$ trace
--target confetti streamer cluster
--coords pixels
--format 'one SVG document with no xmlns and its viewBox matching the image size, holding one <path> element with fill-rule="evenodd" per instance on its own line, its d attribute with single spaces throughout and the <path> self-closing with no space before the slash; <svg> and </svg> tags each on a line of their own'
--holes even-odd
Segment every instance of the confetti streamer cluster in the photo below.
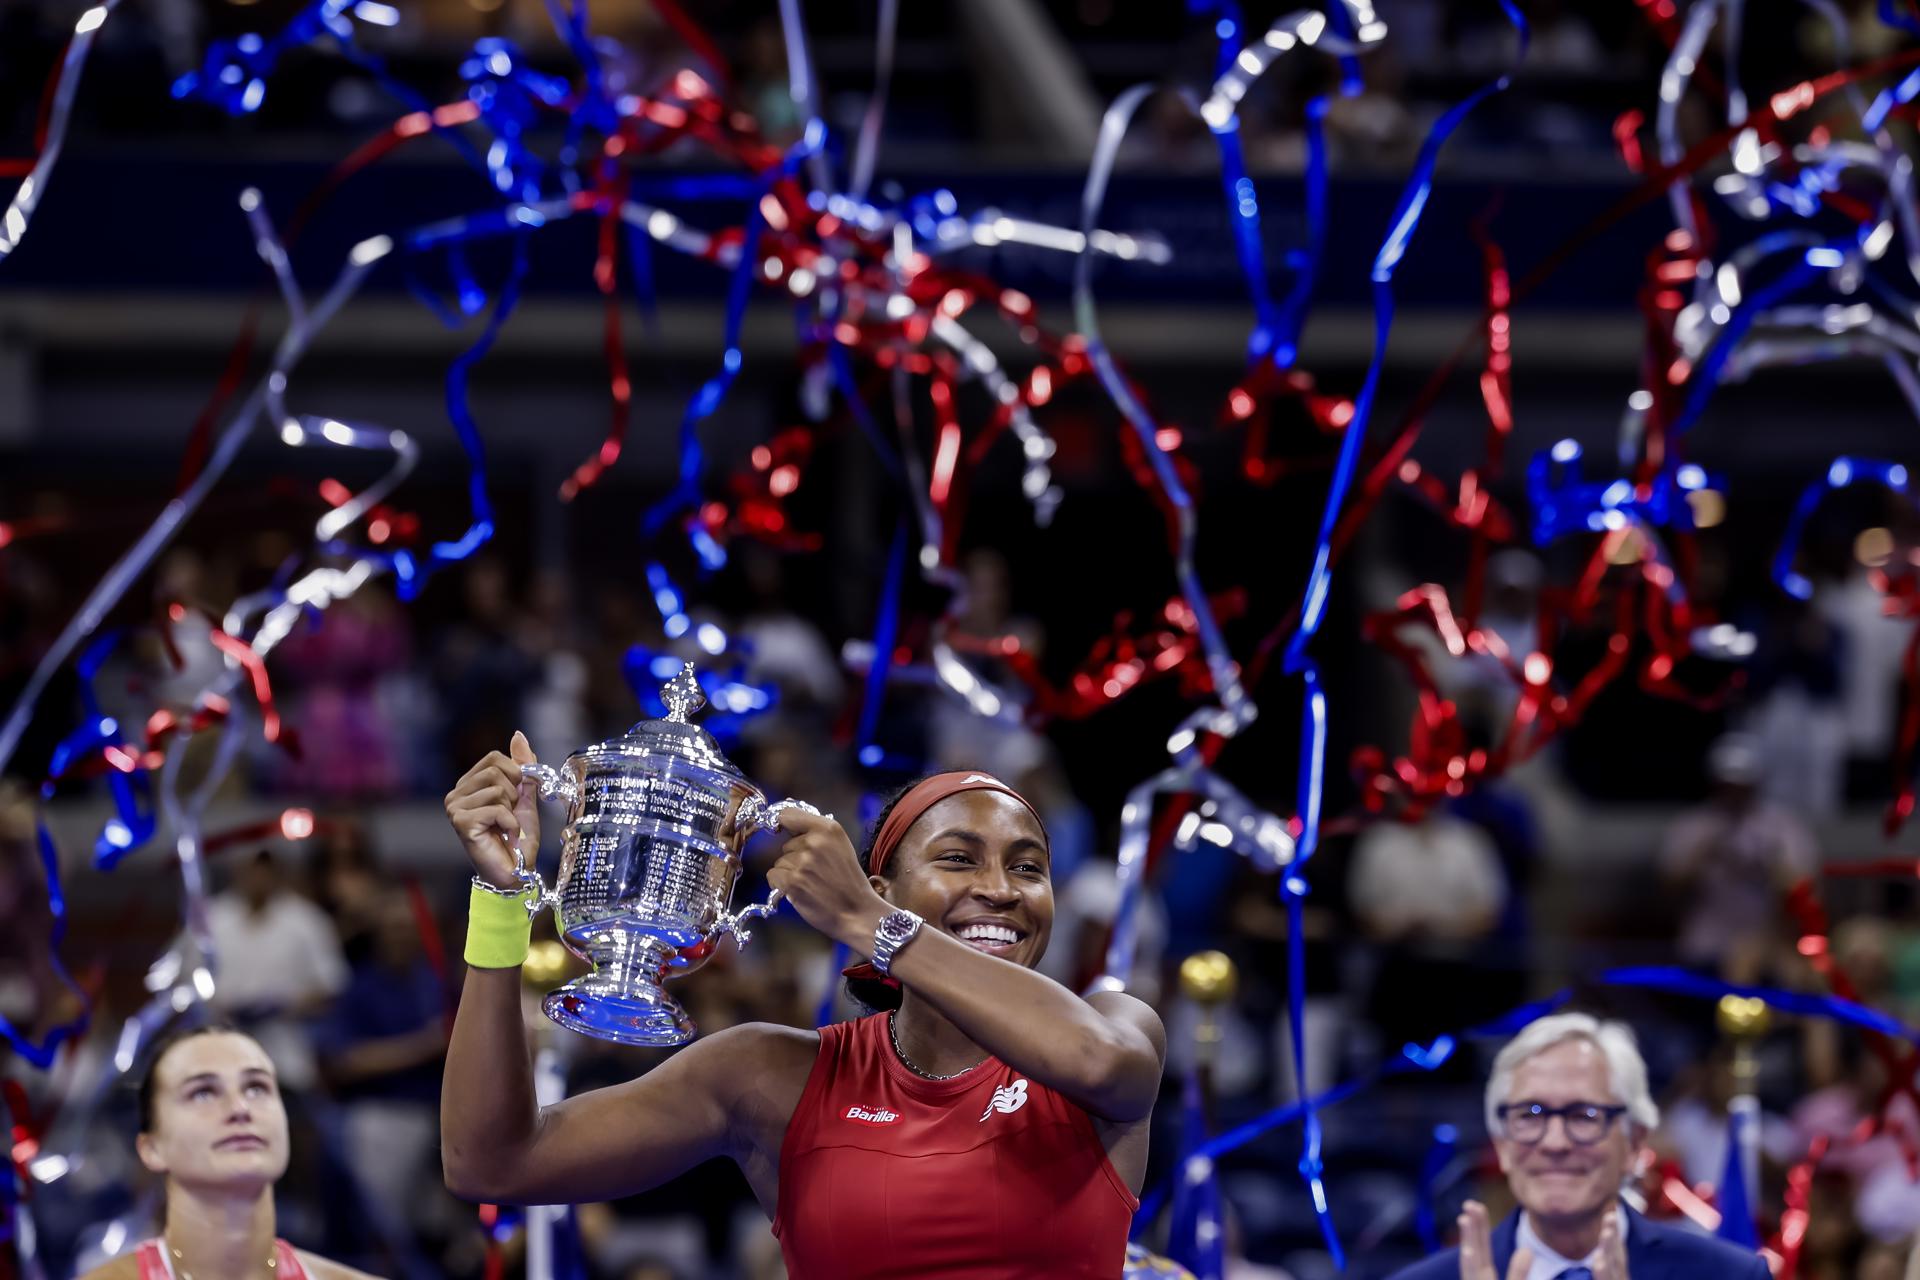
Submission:
<svg viewBox="0 0 1920 1280">
<path fill-rule="evenodd" d="M 1920 415 L 1919 241 L 1909 163 L 1886 126 L 1916 113 L 1920 55 L 1899 54 L 1749 101 L 1736 76 L 1741 0 L 1640 5 L 1671 50 L 1653 117 L 1627 112 L 1613 132 L 1641 187 L 1517 283 L 1483 219 L 1484 317 L 1377 449 L 1367 440 L 1394 318 L 1394 279 L 1418 232 L 1442 148 L 1470 111 L 1508 84 L 1500 76 L 1452 107 L 1430 129 L 1371 266 L 1376 342 L 1355 395 L 1328 394 L 1295 362 L 1324 243 L 1329 197 L 1323 98 L 1307 108 L 1306 232 L 1284 297 L 1274 292 L 1239 134 L 1244 96 L 1281 58 L 1332 57 L 1348 96 L 1387 28 L 1365 0 L 1290 13 L 1250 38 L 1231 0 L 1193 7 L 1217 40 L 1214 80 L 1181 98 L 1214 139 L 1228 223 L 1253 314 L 1245 373 L 1221 400 L 1219 428 L 1240 434 L 1240 480 L 1263 487 L 1296 469 L 1274 415 L 1293 409 L 1338 446 L 1300 600 L 1241 664 L 1221 628 L 1250 607 L 1242 585 L 1203 583 L 1194 556 L 1202 503 L 1181 430 L 1163 424 L 1101 334 L 1093 283 L 1098 261 L 1168 262 L 1160 237 L 1099 226 L 1106 189 L 1131 123 L 1155 86 L 1127 90 L 1104 117 L 1074 228 L 1036 223 L 989 207 L 965 212 L 946 189 L 881 200 L 871 195 L 897 24 L 897 0 L 882 0 L 877 84 L 840 181 L 797 0 L 780 4 L 801 137 L 781 148 L 729 101 L 729 76 L 706 36 L 672 5 L 660 7 L 701 61 L 635 93 L 608 76 L 581 5 L 548 7 L 579 66 L 571 79 L 534 70 L 508 40 L 482 39 L 460 69 L 466 96 L 435 106 L 398 81 L 355 39 L 360 25 L 394 26 L 401 12 L 372 0 L 317 0 L 276 34 L 217 42 L 173 94 L 240 115 L 258 110 L 287 51 L 322 42 L 381 80 L 407 113 L 339 164 L 277 232 L 256 192 L 240 208 L 288 323 L 264 375 L 236 405 L 262 308 L 250 308 L 222 381 L 189 439 L 179 492 L 87 597 L 0 726 L 0 768 L 11 758 L 49 680 L 77 654 L 87 716 L 60 745 L 44 789 L 105 776 L 116 810 L 94 845 L 104 870 L 165 831 L 182 871 L 191 950 L 155 966 L 151 1001 L 123 1027 L 112 1070 L 125 1073 L 158 1028 L 212 996 L 219 968 L 205 929 L 205 806 L 249 732 L 297 752 L 275 703 L 266 659 L 295 626 L 384 575 L 404 599 L 493 536 L 486 455 L 466 386 L 518 304 L 533 235 L 584 218 L 598 230 L 592 277 L 602 300 L 609 426 L 557 495 L 571 502 L 620 462 L 632 405 L 621 279 L 648 310 L 651 254 L 671 251 L 713 265 L 727 302 L 722 350 L 679 422 L 677 484 L 640 522 L 647 586 L 667 634 L 719 659 L 745 646 L 694 616 L 669 566 L 684 546 L 700 574 L 719 569 L 741 538 L 802 555 L 822 545 L 789 511 L 828 425 L 852 423 L 905 495 L 870 641 L 848 650 L 867 678 L 856 755 L 879 771 L 909 767 L 878 734 L 891 681 L 924 677 L 976 714 L 1008 725 L 1090 717 L 1155 680 L 1172 680 L 1193 709 L 1169 736 L 1166 766 L 1130 789 L 1121 816 L 1121 902 L 1100 986 L 1121 987 L 1134 966 L 1136 905 L 1158 858 L 1208 840 L 1280 875 L 1292 926 L 1289 1007 L 1296 1075 L 1303 1075 L 1301 914 L 1323 836 L 1381 816 L 1410 820 L 1540 752 L 1617 679 L 1707 708 L 1734 694 L 1753 641 L 1692 600 L 1690 536 L 1727 483 L 1684 457 L 1716 389 L 1774 367 L 1872 356 Z M 1144 623 L 1125 617 L 1057 684 L 1013 636 L 972 637 L 953 626 L 968 602 L 957 560 L 975 475 L 1004 439 L 1038 526 L 1060 505 L 1045 409 L 1074 383 L 1097 387 L 1117 410 L 1119 455 L 1165 518 L 1175 573 L 1165 605 Z M 107 620 L 264 424 L 284 446 L 384 453 L 389 470 L 358 493 L 328 481 L 310 541 L 267 589 L 206 620 L 177 605 L 160 627 L 204 627 L 225 667 L 186 707 L 160 709 L 136 732 L 101 713 L 91 682 L 124 633 Z M 1664 194 L 1675 226 L 1647 263 L 1645 352 L 1611 465 L 1590 468 L 1579 444 L 1565 440 L 1526 463 L 1524 513 L 1493 496 L 1507 478 L 1514 306 L 1582 244 Z M 397 268 L 433 315 L 479 334 L 445 373 L 447 415 L 468 465 L 468 526 L 438 539 L 389 502 L 420 457 L 408 433 L 288 407 L 292 377 L 313 340 L 383 264 Z M 1323 812 L 1328 707 L 1314 655 L 1341 555 L 1388 492 L 1409 494 L 1466 539 L 1460 597 L 1426 583 L 1363 623 L 1363 638 L 1404 669 L 1419 698 L 1405 751 L 1365 747 L 1352 760 L 1363 811 L 1330 821 Z M 339 187 L 423 136 L 453 145 L 497 199 L 481 210 L 363 240 L 317 299 L 295 283 L 288 248 Z M 742 322 L 754 297 L 777 297 L 793 309 L 808 422 L 776 431 L 716 491 L 701 436 L 743 369 Z M 1293 813 L 1268 812 L 1213 769 L 1223 747 L 1258 718 L 1255 695 L 1275 662 L 1304 695 Z M 1578 577 L 1543 593 L 1535 650 L 1518 654 L 1484 620 L 1490 554 L 1521 542 L 1586 545 Z M 83 13 L 50 88 L 36 152 L 0 223 L 0 260 L 20 246 L 53 174 L 89 50 L 118 0 Z M 1460 361 L 1477 348 L 1487 427 L 1482 461 L 1449 483 L 1411 457 L 1425 416 Z M 954 261 L 959 252 L 1011 243 L 1074 254 L 1074 332 L 1048 332 L 1030 298 Z M 1832 491 L 1867 483 L 1908 496 L 1901 464 L 1843 457 L 1809 487 L 1775 557 L 1780 589 L 1807 597 L 1798 544 L 1811 514 Z M 1321 1164 L 1318 1110 L 1366 1086 L 1365 1079 L 1258 1123 L 1302 1122 L 1301 1172 L 1333 1258 L 1342 1261 Z M 1485 738 L 1450 696 L 1442 663 L 1476 662 L 1510 686 L 1505 723 Z M 1890 831 L 1913 812 L 1911 765 L 1920 737 L 1920 626 L 1908 650 Z M 707 673 L 708 696 L 727 717 L 760 715 L 777 699 L 739 664 Z M 1843 973 L 1824 967 L 1838 1001 L 1799 1009 L 1868 1027 L 1881 1049 L 1909 1035 L 1851 1004 Z M 910 567 L 948 600 L 902 653 L 904 581 Z M 1558 640 L 1596 624 L 1609 630 L 1603 660 L 1577 677 L 1560 668 Z M 670 147 L 692 146 L 730 172 L 662 181 L 645 163 Z M 17 1053 L 44 1067 L 81 1028 L 76 1021 L 40 1033 L 0 1026 Z M 1687 148 L 1679 108 L 1690 93 L 1714 94 L 1726 126 Z M 1920 582 L 1906 569 L 1876 575 L 1890 614 L 1920 619 Z M 737 226 L 695 226 L 675 204 L 717 197 L 741 202 Z M 182 743 L 213 734 L 215 767 L 183 795 Z M 511 266 L 491 288 L 467 265 L 470 248 L 504 241 Z M 636 646 L 626 663 L 635 690 L 650 689 L 672 656 Z M 1400 1053 L 1373 1076 L 1439 1065 L 1454 1041 Z M 40 835 L 57 947 L 65 906 L 46 829 Z M 978 332 L 997 325 L 1021 345 L 1027 364 L 1011 369 Z M 530 129 L 547 117 L 565 123 L 560 155 L 536 152 Z M 1715 212 L 1759 228 L 1724 252 Z M 1193 1147 L 1209 1160 L 1253 1136 L 1239 1130 Z M 1550 1006 L 1534 1005 L 1481 1032 L 1515 1028 Z M 281 830 L 312 832 L 314 816 L 289 810 Z M 1718 73 L 1706 66 L 1716 24 L 1725 32 Z M 1526 56 L 1526 20 L 1499 0 Z M 1915 19 L 1883 0 L 1883 19 L 1916 30 Z M 1017 689 L 986 679 L 984 659 L 1011 674 Z M 1850 129 L 1812 115 L 1838 102 Z M 1820 4 L 1843 54 L 1846 24 Z M 1806 901 L 1805 940 L 1825 938 Z M 1704 682 L 1684 664 L 1720 664 Z"/>
</svg>

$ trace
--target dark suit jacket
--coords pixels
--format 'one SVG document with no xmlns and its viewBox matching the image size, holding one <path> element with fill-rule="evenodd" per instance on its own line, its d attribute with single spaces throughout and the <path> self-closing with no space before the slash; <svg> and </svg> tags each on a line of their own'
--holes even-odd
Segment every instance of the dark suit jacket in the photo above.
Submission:
<svg viewBox="0 0 1920 1280">
<path fill-rule="evenodd" d="M 1626 1251 L 1631 1280 L 1766 1280 L 1770 1274 L 1761 1256 L 1714 1238 L 1649 1221 L 1627 1207 L 1629 1223 Z M 1459 1280 L 1458 1250 L 1449 1248 L 1397 1273 L 1391 1280 Z M 1503 1280 L 1515 1249 L 1519 1216 L 1517 1211 L 1493 1229 L 1491 1235 L 1495 1277 Z"/>
</svg>

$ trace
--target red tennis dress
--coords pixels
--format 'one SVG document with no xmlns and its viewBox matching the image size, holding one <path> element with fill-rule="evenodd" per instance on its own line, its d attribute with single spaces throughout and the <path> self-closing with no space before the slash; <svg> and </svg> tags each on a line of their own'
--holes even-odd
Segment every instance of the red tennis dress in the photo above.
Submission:
<svg viewBox="0 0 1920 1280">
<path fill-rule="evenodd" d="M 140 1280 L 176 1280 L 176 1275 L 166 1251 L 158 1239 L 141 1242 L 136 1251 Z M 293 1248 L 285 1240 L 275 1240 L 275 1273 L 279 1280 L 309 1280 Z"/>
<path fill-rule="evenodd" d="M 819 1052 L 783 1140 L 774 1230 L 793 1280 L 879 1280 L 884 1277 L 1053 1278 L 1120 1278 L 1131 1217 L 1139 1202 L 1110 1163 L 1088 1112 L 993 1057 L 952 1080 L 930 1081 L 910 1072 L 893 1051 L 886 1013 L 821 1028 Z"/>
</svg>

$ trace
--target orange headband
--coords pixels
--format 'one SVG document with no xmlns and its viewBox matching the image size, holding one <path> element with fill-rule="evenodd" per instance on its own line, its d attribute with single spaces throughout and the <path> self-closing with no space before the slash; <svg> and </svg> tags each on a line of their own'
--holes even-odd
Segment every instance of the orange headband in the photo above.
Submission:
<svg viewBox="0 0 1920 1280">
<path fill-rule="evenodd" d="M 896 848 L 916 821 L 937 803 L 953 795 L 968 791 L 991 790 L 1009 796 L 1027 809 L 1045 833 L 1044 824 L 1034 806 L 1010 786 L 989 774 L 976 771 L 953 771 L 933 775 L 916 784 L 896 801 L 876 837 L 869 856 L 868 869 L 870 875 L 881 875 Z M 850 978 L 881 980 L 897 986 L 894 980 L 882 977 L 870 964 L 863 962 L 843 970 L 843 975 Z"/>
</svg>

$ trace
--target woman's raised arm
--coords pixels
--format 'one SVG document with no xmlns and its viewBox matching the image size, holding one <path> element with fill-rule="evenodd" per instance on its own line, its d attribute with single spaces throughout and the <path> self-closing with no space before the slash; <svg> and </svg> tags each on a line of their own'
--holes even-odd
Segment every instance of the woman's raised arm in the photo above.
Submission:
<svg viewBox="0 0 1920 1280">
<path fill-rule="evenodd" d="M 759 1023 L 736 1027 L 698 1040 L 634 1081 L 540 1107 L 536 1101 L 531 1052 L 523 1022 L 519 960 L 496 968 L 477 965 L 470 960 L 444 1069 L 441 1115 L 444 1171 L 448 1187 L 464 1199 L 510 1203 L 574 1203 L 631 1194 L 655 1186 L 716 1155 L 743 1155 L 754 1100 L 741 1087 L 756 1065 L 805 1054 L 809 1034 Z M 538 848 L 538 814 L 530 789 L 521 787 L 520 766 L 535 761 L 523 735 L 515 734 L 511 754 L 490 753 L 463 776 L 445 799 L 446 811 L 480 878 L 503 889 L 518 887 L 511 842 L 523 838 Z"/>
</svg>

